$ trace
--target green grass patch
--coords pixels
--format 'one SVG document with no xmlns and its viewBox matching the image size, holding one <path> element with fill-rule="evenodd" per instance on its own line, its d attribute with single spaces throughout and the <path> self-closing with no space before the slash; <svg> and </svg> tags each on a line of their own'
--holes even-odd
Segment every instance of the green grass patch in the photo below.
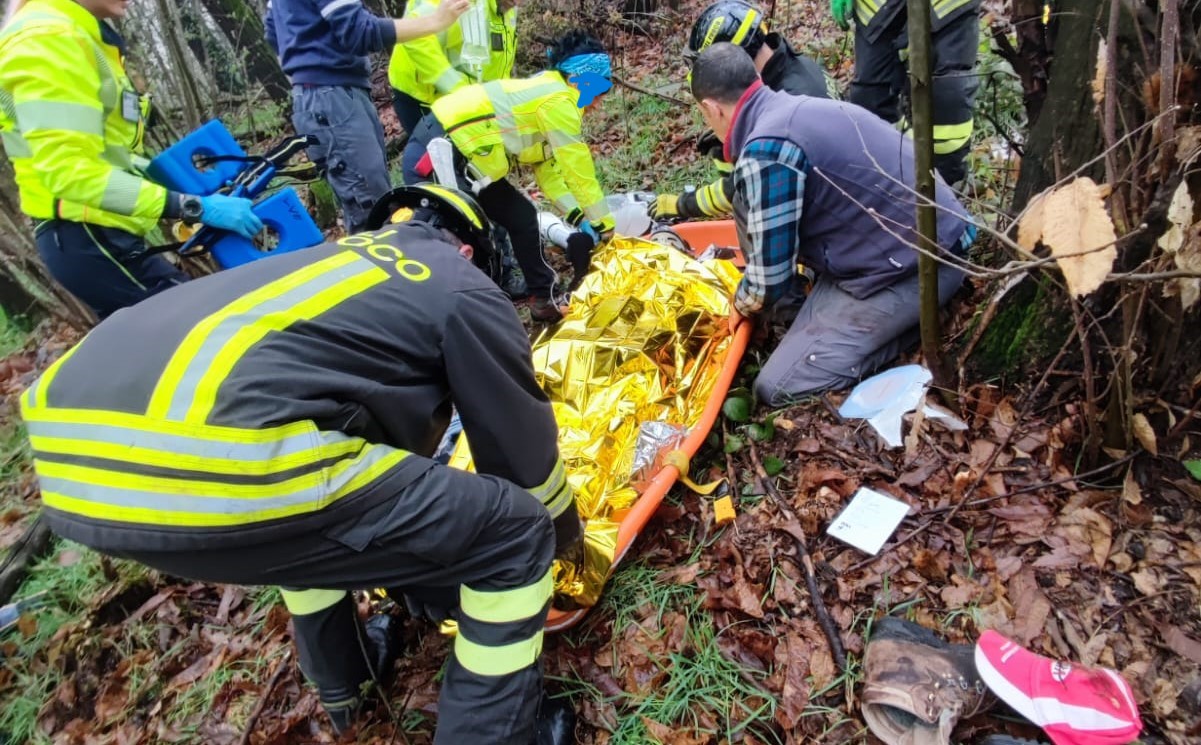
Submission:
<svg viewBox="0 0 1201 745">
<path fill-rule="evenodd" d="M 601 101 L 601 116 L 586 114 L 584 118 L 585 139 L 592 145 L 595 154 L 605 134 L 615 130 L 618 134 L 617 141 L 604 157 L 595 157 L 600 183 L 607 193 L 649 189 L 658 193 L 682 191 L 686 185 L 701 186 L 718 177 L 710 161 L 696 153 L 691 141 L 679 145 L 679 149 L 673 150 L 672 137 L 679 129 L 682 121 L 689 122 L 688 132 L 694 139 L 705 129 L 695 106 L 684 113 L 679 105 L 659 97 L 619 88 Z M 641 83 L 650 90 L 660 89 L 677 97 L 687 97 L 686 91 L 675 89 L 671 82 L 652 78 Z M 683 155 L 682 168 L 666 167 L 663 162 L 677 155 Z"/>
<path fill-rule="evenodd" d="M 27 612 L 21 628 L 8 631 L 0 641 L 4 648 L 6 678 L 0 693 L 0 741 L 40 744 L 51 741 L 37 729 L 37 716 L 64 678 L 63 661 L 72 655 L 55 653 L 55 637 L 66 626 L 85 618 L 98 595 L 115 586 L 126 587 L 148 579 L 148 570 L 136 563 L 108 559 L 88 549 L 65 541 L 58 543 L 50 555 L 35 564 L 14 597 L 18 600 L 44 593 L 43 605 Z"/>
</svg>

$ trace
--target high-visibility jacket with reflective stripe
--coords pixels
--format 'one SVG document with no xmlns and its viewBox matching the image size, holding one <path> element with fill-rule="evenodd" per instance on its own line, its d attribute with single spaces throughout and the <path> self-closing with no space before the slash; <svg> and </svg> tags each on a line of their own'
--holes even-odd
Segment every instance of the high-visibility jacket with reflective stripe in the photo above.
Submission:
<svg viewBox="0 0 1201 745">
<path fill-rule="evenodd" d="M 612 215 L 597 179 L 590 150 L 582 138 L 582 112 L 577 105 L 579 92 L 566 84 L 559 72 L 547 71 L 529 78 L 499 80 L 463 87 L 436 100 L 431 109 L 459 151 L 483 174 L 495 181 L 505 177 L 510 170 L 510 156 L 519 164 L 531 166 L 538 184 L 547 198 L 565 213 L 579 207 L 591 221 L 600 221 Z"/>
<path fill-rule="evenodd" d="M 906 0 L 855 0 L 855 14 L 858 26 L 861 30 L 865 29 L 872 41 L 879 35 L 881 29 L 889 23 L 896 14 L 906 7 Z M 978 9 L 982 0 L 931 0 L 931 17 L 932 31 L 938 31 L 954 19 L 966 12 Z"/>
<path fill-rule="evenodd" d="M 496 0 L 488 0 L 486 5 L 490 44 L 488 60 L 483 65 L 476 80 L 460 58 L 463 42 L 461 23 L 456 23 L 442 32 L 396 45 L 388 69 L 389 81 L 392 87 L 426 104 L 430 104 L 440 96 L 472 83 L 511 77 L 517 48 L 516 27 L 516 8 L 511 8 L 503 14 L 497 13 Z M 405 17 L 419 17 L 433 14 L 442 0 L 417 0 L 406 7 Z"/>
<path fill-rule="evenodd" d="M 34 219 L 59 218 L 117 228 L 142 236 L 153 227 L 163 212 L 167 191 L 139 174 L 147 99 L 138 96 L 127 76 L 122 63 L 122 43 L 115 31 L 72 0 L 30 0 L 0 33 L 0 136 L 13 165 L 23 211 Z"/>
<path fill-rule="evenodd" d="M 555 514 L 574 504 L 557 452 L 556 427 L 550 405 L 533 375 L 528 339 L 511 304 L 495 285 L 426 224 L 405 224 L 249 264 L 173 288 L 108 318 L 37 380 L 21 398 L 48 520 L 57 533 L 102 550 L 185 550 L 239 545 L 307 533 L 390 499 L 425 471 L 455 403 L 479 472 L 503 477 L 529 490 Z"/>
</svg>

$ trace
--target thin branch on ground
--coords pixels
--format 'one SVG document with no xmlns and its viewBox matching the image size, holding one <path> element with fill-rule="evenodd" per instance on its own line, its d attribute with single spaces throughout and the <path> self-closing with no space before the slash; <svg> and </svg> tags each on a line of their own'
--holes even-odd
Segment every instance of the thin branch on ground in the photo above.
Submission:
<svg viewBox="0 0 1201 745">
<path fill-rule="evenodd" d="M 691 102 L 667 94 L 651 90 L 633 83 L 620 76 L 614 75 L 613 80 L 620 85 L 634 91 L 659 98 L 681 106 L 691 106 Z"/>
<path fill-rule="evenodd" d="M 255 727 L 260 716 L 264 710 L 268 701 L 282 674 L 289 667 L 292 651 L 288 649 L 278 663 L 265 686 L 255 707 L 249 716 L 245 725 L 243 733 L 239 741 L 239 745 L 249 745 L 251 734 Z"/>
<path fill-rule="evenodd" d="M 788 521 L 783 525 L 775 526 L 777 530 L 787 533 L 795 540 L 799 554 L 799 559 L 816 617 L 828 641 L 833 659 L 839 670 L 845 672 L 847 668 L 846 656 L 838 630 L 826 609 L 823 597 L 817 582 L 816 573 L 808 547 L 806 534 L 791 507 L 780 494 L 771 478 L 767 474 L 760 461 L 756 446 L 753 441 L 748 441 L 750 457 L 757 476 L 767 493 Z"/>
</svg>

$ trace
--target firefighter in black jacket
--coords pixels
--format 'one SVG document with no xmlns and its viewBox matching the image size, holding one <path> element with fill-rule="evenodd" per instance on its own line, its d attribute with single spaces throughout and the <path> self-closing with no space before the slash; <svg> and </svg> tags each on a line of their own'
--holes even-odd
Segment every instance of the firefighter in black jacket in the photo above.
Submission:
<svg viewBox="0 0 1201 745">
<path fill-rule="evenodd" d="M 740 46 L 752 58 L 764 85 L 773 90 L 792 94 L 828 98 L 838 98 L 836 85 L 817 61 L 796 52 L 779 33 L 769 32 L 762 13 L 758 8 L 740 0 L 720 0 L 706 8 L 692 27 L 687 55 L 691 60 L 714 43 L 727 42 Z M 655 219 L 676 218 L 690 219 L 729 216 L 732 212 L 733 181 L 730 176 L 732 166 L 724 160 L 721 143 L 712 132 L 706 132 L 697 143 L 697 151 L 712 158 L 721 174 L 720 178 L 696 191 L 659 195 L 649 211 Z"/>
<path fill-rule="evenodd" d="M 409 222 L 253 263 L 175 287 L 108 318 L 43 374 L 21 397 L 49 525 L 62 537 L 178 575 L 208 582 L 279 585 L 294 621 L 299 660 L 339 732 L 352 725 L 363 688 L 388 661 L 387 625 L 371 618 L 365 634 L 348 591 L 381 586 L 424 597 L 454 588 L 458 596 L 458 633 L 442 685 L 436 743 L 533 744 L 542 701 L 541 640 L 552 593 L 551 559 L 581 550 L 580 521 L 557 449 L 557 428 L 548 401 L 533 376 L 528 339 L 511 304 L 481 267 L 495 267 L 488 220 L 470 196 L 440 186 L 422 185 L 394 190 L 384 200 Z M 430 460 L 454 404 L 460 415 L 479 475 L 445 467 Z"/>
</svg>

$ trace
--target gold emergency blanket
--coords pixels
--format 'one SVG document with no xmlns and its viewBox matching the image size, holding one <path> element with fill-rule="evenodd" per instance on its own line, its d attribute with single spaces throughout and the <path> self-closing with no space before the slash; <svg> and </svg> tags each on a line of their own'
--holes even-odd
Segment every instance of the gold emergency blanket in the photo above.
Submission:
<svg viewBox="0 0 1201 745">
<path fill-rule="evenodd" d="M 555 591 L 582 606 L 595 605 L 614 559 L 618 527 L 626 511 L 640 496 L 631 478 L 635 447 L 644 423 L 665 422 L 686 430 L 697 422 L 711 394 L 731 339 L 726 328 L 730 297 L 741 275 L 728 260 L 699 262 L 676 249 L 648 241 L 619 237 L 593 256 L 593 269 L 571 299 L 570 309 L 561 322 L 543 333 L 533 345 L 533 363 L 539 381 L 551 400 L 559 427 L 560 450 L 581 516 L 585 519 L 586 564 L 582 568 L 556 563 Z M 450 464 L 470 468 L 470 457 L 463 437 Z"/>
</svg>

